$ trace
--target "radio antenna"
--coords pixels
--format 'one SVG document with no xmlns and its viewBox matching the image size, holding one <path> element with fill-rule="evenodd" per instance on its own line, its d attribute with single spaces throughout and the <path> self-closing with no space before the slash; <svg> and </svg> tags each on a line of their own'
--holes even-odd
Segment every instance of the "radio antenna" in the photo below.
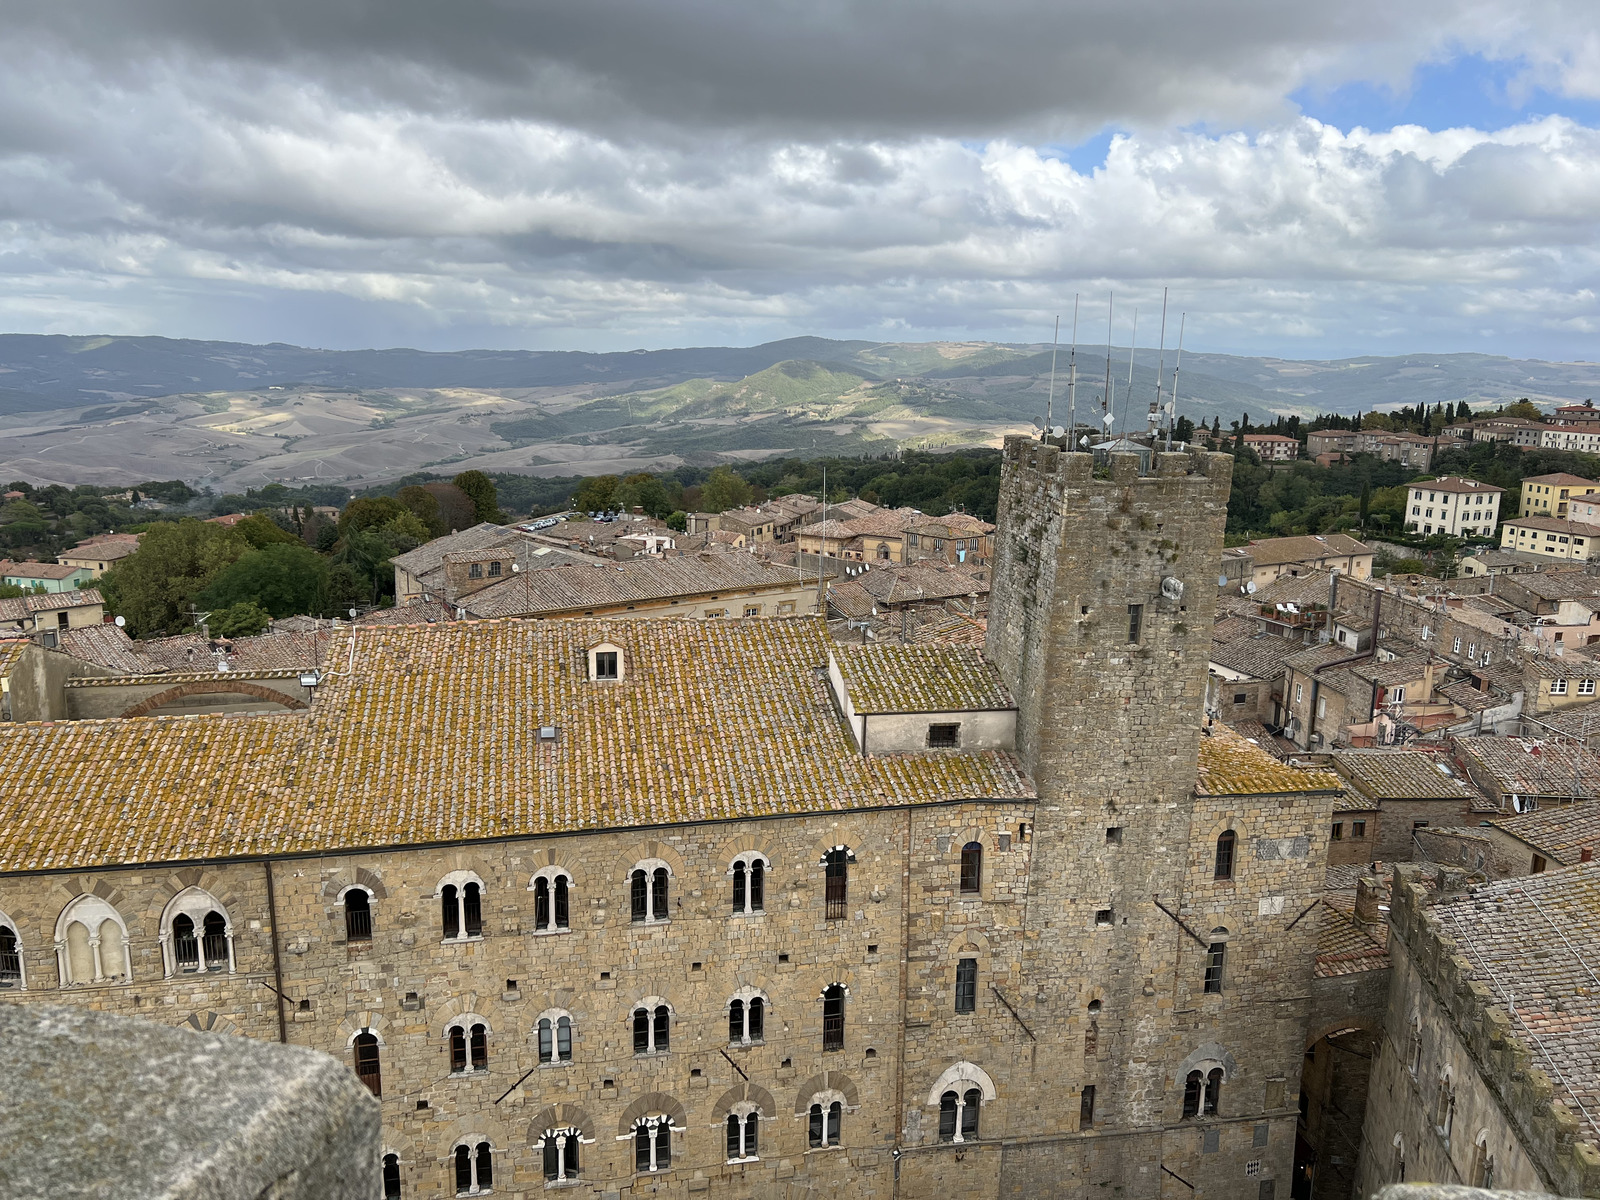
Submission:
<svg viewBox="0 0 1600 1200">
<path fill-rule="evenodd" d="M 1103 436 L 1109 441 L 1111 437 L 1111 418 L 1114 411 L 1114 399 L 1111 360 L 1111 350 L 1114 298 L 1114 290 L 1108 293 L 1108 330 L 1106 346 L 1106 358 L 1105 389 L 1102 397 L 1103 415 Z"/>
<path fill-rule="evenodd" d="M 1155 415 L 1157 424 L 1150 431 L 1153 448 L 1157 433 L 1164 415 L 1161 404 L 1164 370 L 1164 339 L 1167 308 L 1168 288 L 1163 288 L 1163 303 L 1159 344 L 1158 367 L 1156 379 Z M 1166 448 L 1170 450 L 1170 431 L 1169 429 Z"/>
<path fill-rule="evenodd" d="M 1053 394 L 1055 382 L 1057 345 L 1059 340 L 1059 314 L 1055 319 L 1055 328 L 1053 336 L 1050 379 L 1044 425 L 1041 436 L 1043 442 L 1049 442 L 1053 404 Z"/>
<path fill-rule="evenodd" d="M 1174 372 L 1174 378 L 1169 401 L 1169 421 L 1168 448 L 1170 449 L 1172 433 L 1175 427 L 1176 415 L 1176 400 L 1178 392 L 1178 383 L 1186 320 L 1186 312 L 1180 315 L 1180 335 Z"/>
<path fill-rule="evenodd" d="M 1067 449 L 1072 450 L 1075 436 L 1075 359 L 1077 334 L 1079 298 L 1075 293 L 1072 344 L 1069 357 Z"/>
<path fill-rule="evenodd" d="M 1130 351 L 1128 381 L 1125 391 L 1121 417 L 1118 422 L 1118 439 L 1122 438 L 1125 432 L 1128 405 L 1131 395 L 1134 361 L 1134 349 L 1136 345 L 1138 310 L 1135 306 L 1133 317 L 1132 332 L 1130 339 Z"/>
</svg>

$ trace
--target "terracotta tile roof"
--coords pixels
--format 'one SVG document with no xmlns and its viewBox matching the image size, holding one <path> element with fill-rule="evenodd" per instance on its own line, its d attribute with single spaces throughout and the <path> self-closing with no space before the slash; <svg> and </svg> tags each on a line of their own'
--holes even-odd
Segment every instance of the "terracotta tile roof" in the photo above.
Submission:
<svg viewBox="0 0 1600 1200">
<path fill-rule="evenodd" d="M 1582 801 L 1572 804 L 1551 805 L 1533 812 L 1490 820 L 1490 824 L 1531 845 L 1551 861 L 1563 866 L 1572 866 L 1580 863 L 1582 850 L 1600 850 L 1600 805 L 1592 801 Z"/>
<path fill-rule="evenodd" d="M 1514 585 L 1514 591 L 1520 590 L 1543 599 L 1551 600 L 1600 597 L 1600 578 L 1583 570 L 1560 570 L 1522 574 L 1509 581 Z"/>
<path fill-rule="evenodd" d="M 933 803 L 966 798 L 1029 798 L 1034 790 L 1011 754 L 993 751 L 860 757 L 838 717 L 822 672 L 830 645 L 820 619 L 741 621 L 479 621 L 430 626 L 343 627 L 341 635 L 354 638 L 354 675 L 330 677 L 306 714 L 165 717 L 0 726 L 0 872 L 417 844 L 791 813 L 845 811 L 857 806 Z M 591 683 L 584 676 L 585 647 L 601 639 L 617 643 L 629 658 L 621 683 Z M 555 742 L 541 743 L 536 730 L 552 723 L 562 731 Z"/>
<path fill-rule="evenodd" d="M 1243 547 L 1250 555 L 1258 566 L 1311 561 L 1329 557 L 1370 554 L 1372 550 L 1355 539 L 1343 534 L 1333 533 L 1319 536 L 1307 535 L 1255 540 Z"/>
<path fill-rule="evenodd" d="M 7 676 L 20 660 L 23 653 L 31 643 L 26 639 L 0 639 L 0 678 Z"/>
<path fill-rule="evenodd" d="M 58 563 L 48 563 L 29 561 L 0 560 L 0 576 L 41 580 L 45 579 L 60 580 L 67 579 L 85 568 Z"/>
<path fill-rule="evenodd" d="M 1505 519 L 1504 526 L 1521 527 L 1544 532 L 1564 533 L 1587 537 L 1600 536 L 1600 526 L 1593 525 L 1562 518 L 1543 516 L 1520 516 Z"/>
<path fill-rule="evenodd" d="M 77 608 L 92 605 L 103 605 L 104 601 L 98 589 L 89 588 L 57 593 L 37 594 L 14 598 L 0 599 L 0 620 L 17 621 L 28 621 L 35 613 Z"/>
<path fill-rule="evenodd" d="M 1256 634 L 1250 637 L 1228 642 L 1213 642 L 1209 661 L 1229 670 L 1241 672 L 1253 679 L 1273 681 L 1284 675 L 1287 661 L 1305 649 L 1302 643 L 1270 634 Z"/>
<path fill-rule="evenodd" d="M 149 663 L 151 671 L 190 672 L 215 670 L 219 650 L 223 652 L 231 669 L 239 671 L 304 669 L 320 665 L 324 661 L 335 636 L 325 622 L 322 629 L 271 632 L 256 636 L 210 641 L 194 633 L 134 643 L 139 655 Z"/>
<path fill-rule="evenodd" d="M 1241 615 L 1221 615 L 1213 627 L 1213 643 L 1226 643 L 1254 635 L 1259 630 L 1254 618 Z"/>
<path fill-rule="evenodd" d="M 1441 695 L 1460 708 L 1468 715 L 1505 703 L 1509 697 L 1493 692 L 1480 691 L 1472 680 L 1466 679 L 1436 689 L 1437 694 Z"/>
<path fill-rule="evenodd" d="M 1379 799 L 1430 799 L 1471 800 L 1478 794 L 1452 772 L 1442 758 L 1422 751 L 1394 750 L 1342 750 L 1331 755 L 1332 762 L 1338 772 L 1366 795 Z"/>
<path fill-rule="evenodd" d="M 450 620 L 454 609 L 440 601 L 424 601 L 418 600 L 406 605 L 376 609 L 356 619 L 359 625 L 427 624 Z"/>
<path fill-rule="evenodd" d="M 1486 985 L 1496 1005 L 1510 1012 L 1509 1030 L 1528 1043 L 1533 1065 L 1549 1073 L 1558 1098 L 1573 1096 L 1592 1117 L 1600 1113 L 1600 988 L 1594 987 L 1594 947 L 1600 943 L 1600 863 L 1484 884 L 1455 902 L 1434 904 L 1428 912 L 1452 943 L 1451 953 L 1463 956 L 1472 967 L 1471 977 Z M 1598 1140 L 1594 1129 L 1575 1111 L 1577 1137 L 1593 1145 Z"/>
<path fill-rule="evenodd" d="M 1584 486 L 1600 491 L 1600 483 L 1569 473 L 1558 473 L 1522 478 L 1523 486 L 1530 483 L 1557 486 Z"/>
<path fill-rule="evenodd" d="M 1539 727 L 1568 737 L 1593 739 L 1600 738 L 1600 700 L 1585 704 L 1575 705 L 1543 714 L 1538 719 Z"/>
<path fill-rule="evenodd" d="M 1288 765 L 1224 725 L 1211 725 L 1200 739 L 1197 791 L 1206 795 L 1268 795 L 1314 791 L 1338 791 L 1343 788 L 1338 776 L 1326 771 L 1297 769 Z"/>
<path fill-rule="evenodd" d="M 752 554 L 706 554 L 662 558 L 644 557 L 600 565 L 566 564 L 524 573 L 465 596 L 457 603 L 474 617 L 484 617 L 571 612 L 600 607 L 766 589 L 803 587 L 808 580 L 799 569 L 775 566 Z"/>
<path fill-rule="evenodd" d="M 128 637 L 123 629 L 113 624 L 99 624 L 59 632 L 58 647 L 69 656 L 124 674 L 146 674 L 165 669 L 139 653 L 139 645 Z"/>
<path fill-rule="evenodd" d="M 1501 792 L 1547 796 L 1575 796 L 1591 799 L 1600 794 L 1600 756 L 1573 744 L 1522 737 L 1473 736 L 1456 739 L 1456 750 L 1473 768 L 1492 779 Z"/>
<path fill-rule="evenodd" d="M 139 544 L 136 536 L 130 535 L 86 541 L 58 555 L 58 560 L 69 559 L 105 561 L 109 563 L 130 556 L 137 551 Z"/>
<path fill-rule="evenodd" d="M 1495 485 L 1479 481 L 1465 479 L 1461 477 L 1444 477 L 1439 479 L 1423 482 L 1414 482 L 1407 485 L 1414 490 L 1419 489 L 1437 492 L 1460 493 L 1503 493 L 1505 489 Z"/>
<path fill-rule="evenodd" d="M 965 599 L 973 595 L 987 595 L 991 589 L 986 570 L 977 573 L 951 565 L 918 564 L 880 567 L 867 564 L 868 568 L 852 578 L 880 603 L 895 604 L 928 600 Z"/>
<path fill-rule="evenodd" d="M 1015 708 L 1014 702 L 994 666 L 975 649 L 967 647 L 872 645 L 841 648 L 835 656 L 852 704 L 858 713 L 978 711 Z"/>
<path fill-rule="evenodd" d="M 1387 926 L 1382 923 L 1369 927 L 1355 920 L 1352 903 L 1324 897 L 1318 913 L 1320 920 L 1314 974 L 1316 978 L 1328 978 L 1389 968 L 1391 964 L 1386 947 Z"/>
<path fill-rule="evenodd" d="M 1227 722 L 1229 728 L 1279 761 L 1286 761 L 1289 756 L 1289 751 L 1278 737 L 1274 736 L 1265 724 L 1258 719 L 1248 718 Z"/>
<path fill-rule="evenodd" d="M 446 536 L 434 539 L 413 550 L 394 557 L 391 562 L 416 578 L 441 566 L 446 554 L 480 549 L 508 544 L 521 538 L 514 530 L 490 523 L 484 522 Z"/>
</svg>

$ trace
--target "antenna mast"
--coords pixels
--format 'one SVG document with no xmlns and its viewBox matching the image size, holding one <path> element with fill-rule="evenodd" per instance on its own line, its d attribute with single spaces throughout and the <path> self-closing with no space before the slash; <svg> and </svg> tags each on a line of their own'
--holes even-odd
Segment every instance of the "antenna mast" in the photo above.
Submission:
<svg viewBox="0 0 1600 1200">
<path fill-rule="evenodd" d="M 1108 330 L 1106 348 L 1105 390 L 1102 398 L 1103 418 L 1102 424 L 1106 440 L 1111 440 L 1111 419 L 1114 409 L 1114 401 L 1111 365 L 1111 350 L 1114 296 L 1114 290 L 1108 293 Z"/>
<path fill-rule="evenodd" d="M 1071 351 L 1069 358 L 1067 446 L 1068 451 L 1073 448 L 1075 436 L 1075 358 L 1077 335 L 1079 296 L 1075 293 L 1074 302 L 1074 313 Z"/>
<path fill-rule="evenodd" d="M 1181 313 L 1180 318 L 1180 335 L 1174 372 L 1174 379 L 1169 401 L 1169 412 L 1167 449 L 1170 449 L 1172 435 L 1175 429 L 1176 413 L 1176 399 L 1178 392 L 1178 383 L 1186 320 L 1186 313 Z"/>
<path fill-rule="evenodd" d="M 1161 404 L 1164 370 L 1164 339 L 1167 308 L 1168 288 L 1163 288 L 1163 304 L 1160 331 L 1158 365 L 1156 380 L 1155 415 L 1156 423 L 1150 430 L 1153 450 L 1160 423 L 1164 415 Z M 1166 448 L 1170 450 L 1170 431 L 1169 431 Z"/>
<path fill-rule="evenodd" d="M 1134 356 L 1134 350 L 1136 342 L 1138 310 L 1135 306 L 1133 318 L 1132 331 L 1130 339 L 1130 352 L 1128 382 L 1122 407 L 1122 415 L 1118 422 L 1118 439 L 1122 438 L 1125 432 L 1128 402 L 1131 397 L 1131 390 L 1133 378 Z"/>
<path fill-rule="evenodd" d="M 1044 426 L 1042 432 L 1041 441 L 1049 442 L 1053 404 L 1053 393 L 1055 382 L 1057 348 L 1059 337 L 1059 314 L 1055 319 L 1055 329 L 1053 335 L 1051 369 Z"/>
</svg>

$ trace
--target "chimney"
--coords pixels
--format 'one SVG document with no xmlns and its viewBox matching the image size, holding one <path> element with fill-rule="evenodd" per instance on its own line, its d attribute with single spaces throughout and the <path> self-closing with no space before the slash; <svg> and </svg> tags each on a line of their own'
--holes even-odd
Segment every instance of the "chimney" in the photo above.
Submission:
<svg viewBox="0 0 1600 1200">
<path fill-rule="evenodd" d="M 1354 915 L 1356 920 L 1363 925 L 1375 925 L 1381 923 L 1382 917 L 1379 908 L 1384 892 L 1381 882 L 1374 874 L 1367 873 L 1358 878 L 1357 883 Z"/>
</svg>

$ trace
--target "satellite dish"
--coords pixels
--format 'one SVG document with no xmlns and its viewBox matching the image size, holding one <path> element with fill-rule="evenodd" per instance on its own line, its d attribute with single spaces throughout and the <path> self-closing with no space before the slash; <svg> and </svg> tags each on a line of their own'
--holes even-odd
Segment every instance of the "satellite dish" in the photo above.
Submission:
<svg viewBox="0 0 1600 1200">
<path fill-rule="evenodd" d="M 115 617 L 114 624 L 119 628 L 123 628 L 126 624 L 125 616 L 119 615 Z"/>
<path fill-rule="evenodd" d="M 353 619 L 357 617 L 358 614 L 356 608 L 352 608 L 348 610 L 349 617 Z"/>
<path fill-rule="evenodd" d="M 1051 432 L 1052 436 L 1058 438 L 1063 437 L 1066 431 L 1063 426 L 1058 425 L 1051 428 Z"/>
<path fill-rule="evenodd" d="M 1246 589 L 1247 593 L 1252 594 L 1256 593 L 1257 588 L 1253 581 L 1246 583 Z"/>
<path fill-rule="evenodd" d="M 1218 576 L 1218 586 L 1223 587 L 1227 586 L 1228 578 L 1225 574 Z"/>
</svg>

